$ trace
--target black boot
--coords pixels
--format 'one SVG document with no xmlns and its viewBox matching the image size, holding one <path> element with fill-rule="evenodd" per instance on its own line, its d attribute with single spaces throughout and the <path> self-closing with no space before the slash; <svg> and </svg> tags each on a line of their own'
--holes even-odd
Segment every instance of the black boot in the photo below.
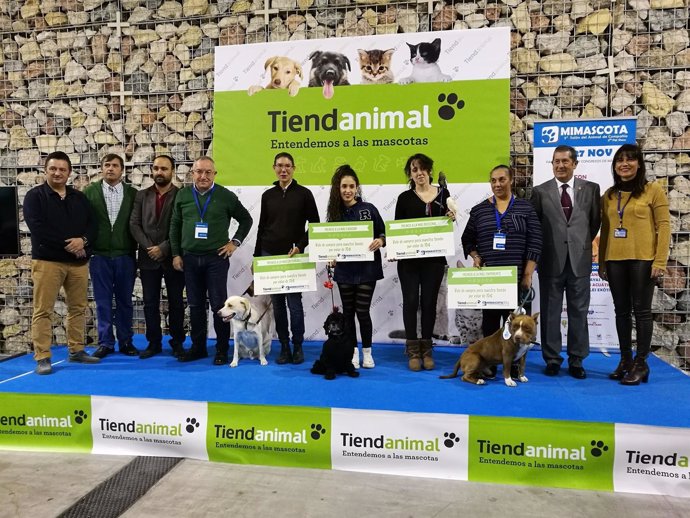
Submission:
<svg viewBox="0 0 690 518">
<path fill-rule="evenodd" d="M 296 365 L 304 362 L 304 355 L 302 347 L 302 343 L 294 343 L 293 346 L 293 354 L 292 363 Z"/>
<path fill-rule="evenodd" d="M 229 344 L 217 344 L 216 349 L 216 353 L 214 359 L 213 364 L 217 366 L 227 365 L 229 363 L 228 356 Z"/>
<path fill-rule="evenodd" d="M 623 379 L 628 372 L 632 369 L 633 365 L 633 360 L 631 352 L 621 352 L 621 356 L 620 361 L 618 365 L 614 371 L 609 374 L 609 379 L 615 380 L 619 380 Z"/>
<path fill-rule="evenodd" d="M 293 358 L 289 343 L 290 342 L 286 341 L 281 343 L 281 351 L 279 357 L 275 363 L 282 365 L 283 364 L 292 363 Z"/>
<path fill-rule="evenodd" d="M 637 356 L 634 361 L 632 367 L 623 378 L 620 383 L 624 385 L 639 385 L 640 382 L 647 383 L 649 375 L 649 369 L 645 358 Z"/>
<path fill-rule="evenodd" d="M 149 343 L 148 347 L 144 350 L 139 352 L 139 359 L 146 359 L 158 354 L 162 353 L 162 347 L 160 343 Z"/>
<path fill-rule="evenodd" d="M 173 357 L 178 358 L 184 354 L 185 352 L 184 348 L 181 342 L 175 342 L 171 340 L 169 344 L 172 350 Z"/>
<path fill-rule="evenodd" d="M 201 346 L 193 344 L 191 348 L 185 351 L 182 355 L 178 357 L 178 362 L 187 362 L 194 361 L 200 359 L 207 358 L 208 356 L 206 345 Z"/>
</svg>

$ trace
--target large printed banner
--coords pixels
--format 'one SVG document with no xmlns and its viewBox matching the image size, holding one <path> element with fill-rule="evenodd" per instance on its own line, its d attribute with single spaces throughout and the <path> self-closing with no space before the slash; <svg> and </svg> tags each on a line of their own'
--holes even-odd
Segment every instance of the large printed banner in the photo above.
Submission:
<svg viewBox="0 0 690 518">
<path fill-rule="evenodd" d="M 636 118 L 606 118 L 598 119 L 537 121 L 534 125 L 534 163 L 533 184 L 538 185 L 554 177 L 551 164 L 554 148 L 561 145 L 573 146 L 578 154 L 578 164 L 574 173 L 576 177 L 599 184 L 602 194 L 613 184 L 611 169 L 613 155 L 620 146 L 627 143 L 636 143 Z M 618 347 L 618 340 L 615 328 L 615 318 L 609 285 L 598 277 L 598 248 L 599 236 L 593 244 L 593 271 L 591 275 L 591 295 L 588 319 L 591 346 L 597 346 L 602 349 Z M 567 334 L 567 314 L 564 300 L 562 316 L 562 334 L 564 341 Z M 538 298 L 533 305 L 535 311 L 539 309 Z"/>
<path fill-rule="evenodd" d="M 385 222 L 394 220 L 396 199 L 408 186 L 403 166 L 411 155 L 422 152 L 434 160 L 434 184 L 441 170 L 446 174 L 449 190 L 460 209 L 456 224 L 450 228 L 455 241 L 444 251 L 451 266 L 463 266 L 460 237 L 472 206 L 490 196 L 489 172 L 496 164 L 509 162 L 510 29 L 506 28 L 483 29 L 266 43 L 215 48 L 213 155 L 219 171 L 217 181 L 235 191 L 256 222 L 232 260 L 228 282 L 229 294 L 242 294 L 252 280 L 251 264 L 260 212 L 260 196 L 276 179 L 272 158 L 280 151 L 290 152 L 295 158 L 295 180 L 312 190 L 323 223 L 329 198 L 331 177 L 338 166 L 350 163 L 361 180 L 364 200 L 376 206 Z M 382 249 L 384 278 L 377 283 L 372 304 L 373 338 L 376 343 L 392 342 L 402 331 L 401 294 L 397 276 L 397 262 L 389 262 L 393 248 Z M 327 279 L 325 264 L 317 263 L 316 291 L 303 294 L 307 340 L 325 339 L 322 324 L 331 309 L 330 295 L 322 286 Z M 461 336 L 459 343 L 465 342 L 466 314 L 458 310 L 439 315 L 434 335 Z M 448 307 L 445 298 L 439 298 L 438 308 Z"/>
<path fill-rule="evenodd" d="M 509 28 L 486 29 L 267 43 L 215 48 L 214 157 L 218 164 L 218 181 L 227 185 L 268 185 L 276 179 L 270 167 L 273 155 L 285 150 L 296 156 L 300 183 L 308 185 L 328 185 L 334 170 L 344 163 L 352 164 L 364 184 L 401 184 L 401 167 L 410 155 L 421 152 L 435 158 L 439 169 L 448 172 L 450 182 L 486 181 L 486 172 L 506 158 L 509 142 Z"/>
<path fill-rule="evenodd" d="M 484 482 L 656 494 L 690 497 L 690 430 L 636 425 L 533 419 L 311 407 L 294 407 L 108 397 L 1 393 L 0 404 L 0 450 L 44 451 L 182 457 L 243 464 L 317 468 Z"/>
</svg>

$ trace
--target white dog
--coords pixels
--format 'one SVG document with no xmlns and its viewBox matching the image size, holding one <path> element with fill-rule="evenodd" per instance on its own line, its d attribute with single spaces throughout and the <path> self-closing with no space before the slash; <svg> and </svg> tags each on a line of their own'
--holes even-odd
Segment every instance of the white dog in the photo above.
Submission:
<svg viewBox="0 0 690 518">
<path fill-rule="evenodd" d="M 272 337 L 269 331 L 269 322 L 271 318 L 267 311 L 259 312 L 248 299 L 238 296 L 230 296 L 218 313 L 226 323 L 232 321 L 234 344 L 233 358 L 230 367 L 236 367 L 240 358 L 259 359 L 262 366 L 267 364 L 266 356 L 270 354 Z"/>
</svg>

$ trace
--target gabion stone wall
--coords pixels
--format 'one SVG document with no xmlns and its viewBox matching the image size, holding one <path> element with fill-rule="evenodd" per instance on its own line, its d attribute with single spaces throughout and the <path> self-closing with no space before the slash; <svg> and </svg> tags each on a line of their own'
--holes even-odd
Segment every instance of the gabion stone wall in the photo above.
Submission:
<svg viewBox="0 0 690 518">
<path fill-rule="evenodd" d="M 688 0 L 584 0 L 502 1 L 276 0 L 118 0 L 0 0 L 0 185 L 19 185 L 20 198 L 42 178 L 40 165 L 49 151 L 62 150 L 70 154 L 75 165 L 74 184 L 81 188 L 97 176 L 99 158 L 111 151 L 126 156 L 127 181 L 139 188 L 150 185 L 149 167 L 154 153 L 170 153 L 179 161 L 178 181 L 185 184 L 192 159 L 202 154 L 212 154 L 213 50 L 215 46 L 286 40 L 505 26 L 511 27 L 511 150 L 520 193 L 530 193 L 533 120 L 628 115 L 638 116 L 638 139 L 644 148 L 649 174 L 667 185 L 671 200 L 673 236 L 670 271 L 655 296 L 655 343 L 658 354 L 677 364 L 690 364 L 690 294 L 687 281 L 690 264 L 690 131 L 690 40 L 688 32 Z M 28 349 L 31 306 L 30 256 L 0 260 L 0 349 L 9 352 Z M 144 332 L 140 287 L 136 284 L 135 332 Z M 64 303 L 57 306 L 56 342 L 64 344 Z M 22 252 L 31 252 L 26 226 L 22 223 Z M 89 315 L 89 340 L 95 337 L 93 317 Z"/>
</svg>

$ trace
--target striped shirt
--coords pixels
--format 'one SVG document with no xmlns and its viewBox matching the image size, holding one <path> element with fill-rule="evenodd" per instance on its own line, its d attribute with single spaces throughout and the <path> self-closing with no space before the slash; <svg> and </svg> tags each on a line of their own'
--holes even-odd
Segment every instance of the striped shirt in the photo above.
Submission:
<svg viewBox="0 0 690 518">
<path fill-rule="evenodd" d="M 471 252 L 476 251 L 482 259 L 482 264 L 486 266 L 518 266 L 518 279 L 522 276 L 527 260 L 539 261 L 542 248 L 542 231 L 540 222 L 532 205 L 526 200 L 516 198 L 512 207 L 506 211 L 501 223 L 501 231 L 506 234 L 505 250 L 493 250 L 493 239 L 497 229 L 495 211 L 491 199 L 485 200 L 472 208 L 468 222 L 461 239 L 465 256 L 469 256 Z"/>
<path fill-rule="evenodd" d="M 105 180 L 102 185 L 105 202 L 110 223 L 111 223 L 111 227 L 114 226 L 116 220 L 124 197 L 124 190 L 122 182 L 119 182 L 114 186 L 109 185 Z"/>
</svg>

